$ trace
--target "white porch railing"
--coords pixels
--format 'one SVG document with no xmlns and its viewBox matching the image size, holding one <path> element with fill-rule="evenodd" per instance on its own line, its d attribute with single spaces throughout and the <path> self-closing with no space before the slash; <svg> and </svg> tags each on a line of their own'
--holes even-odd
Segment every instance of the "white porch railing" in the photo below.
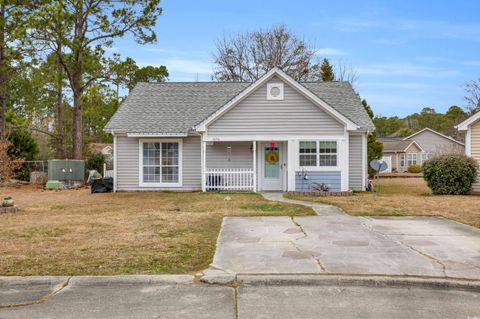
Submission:
<svg viewBox="0 0 480 319">
<path fill-rule="evenodd" d="M 206 191 L 255 191 L 254 178 L 254 170 L 251 168 L 207 168 L 205 172 Z"/>
</svg>

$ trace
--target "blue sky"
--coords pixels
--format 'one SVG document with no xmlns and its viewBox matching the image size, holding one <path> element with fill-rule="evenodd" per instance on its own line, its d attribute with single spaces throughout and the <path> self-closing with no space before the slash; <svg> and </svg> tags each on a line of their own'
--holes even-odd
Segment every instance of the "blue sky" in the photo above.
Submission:
<svg viewBox="0 0 480 319">
<path fill-rule="evenodd" d="M 164 14 L 159 17 L 156 29 L 158 40 L 156 44 L 143 46 L 135 43 L 130 37 L 118 40 L 110 50 L 135 59 L 139 65 L 166 65 L 170 72 L 170 81 L 192 81 L 197 80 L 209 81 L 213 68 L 212 56 L 215 51 L 215 41 L 225 35 L 231 35 L 283 23 L 292 31 L 314 44 L 318 49 L 318 57 L 327 57 L 334 63 L 338 61 L 354 66 L 359 76 L 356 87 L 362 98 L 367 99 L 376 114 L 404 116 L 419 111 L 427 105 L 442 113 L 452 105 L 465 106 L 463 85 L 466 81 L 480 77 L 480 21 L 478 17 L 480 1 L 306 1 L 302 0 L 286 1 L 245 0 L 241 1 L 213 0 L 198 1 L 190 0 L 162 0 Z"/>
</svg>

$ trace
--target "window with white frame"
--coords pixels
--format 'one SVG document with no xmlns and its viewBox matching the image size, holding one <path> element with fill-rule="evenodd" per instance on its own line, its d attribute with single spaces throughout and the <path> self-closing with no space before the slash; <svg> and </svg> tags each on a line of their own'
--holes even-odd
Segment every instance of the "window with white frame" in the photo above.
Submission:
<svg viewBox="0 0 480 319">
<path fill-rule="evenodd" d="M 405 153 L 401 153 L 400 156 L 400 166 L 403 167 L 405 166 Z"/>
<path fill-rule="evenodd" d="M 407 160 L 408 166 L 414 165 L 417 164 L 417 154 L 415 153 L 408 153 L 407 156 Z"/>
<path fill-rule="evenodd" d="M 179 142 L 141 142 L 142 150 L 142 166 L 141 170 L 142 174 L 142 183 L 146 185 L 178 185 L 180 182 L 180 147 Z"/>
<path fill-rule="evenodd" d="M 300 141 L 299 148 L 299 166 L 316 167 L 326 167 L 337 166 L 337 141 Z"/>
<path fill-rule="evenodd" d="M 423 152 L 421 156 L 422 156 L 422 163 L 423 163 L 429 159 L 430 159 L 431 155 L 430 153 Z"/>
</svg>

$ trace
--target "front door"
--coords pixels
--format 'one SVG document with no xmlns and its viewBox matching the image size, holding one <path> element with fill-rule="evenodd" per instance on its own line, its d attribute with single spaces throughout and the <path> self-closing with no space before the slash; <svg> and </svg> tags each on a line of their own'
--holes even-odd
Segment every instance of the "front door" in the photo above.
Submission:
<svg viewBox="0 0 480 319">
<path fill-rule="evenodd" d="M 283 191 L 283 150 L 281 144 L 277 143 L 273 148 L 268 144 L 262 144 L 262 162 L 262 185 L 261 189 L 265 191 Z"/>
</svg>

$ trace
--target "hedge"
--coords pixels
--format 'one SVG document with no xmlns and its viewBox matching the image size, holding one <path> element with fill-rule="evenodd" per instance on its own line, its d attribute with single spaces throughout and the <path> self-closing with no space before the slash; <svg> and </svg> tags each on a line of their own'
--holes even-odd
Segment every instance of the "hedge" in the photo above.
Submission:
<svg viewBox="0 0 480 319">
<path fill-rule="evenodd" d="M 428 187 L 432 190 L 433 194 L 461 195 L 470 193 L 472 186 L 476 179 L 478 167 L 477 161 L 464 155 L 456 154 L 449 154 L 435 157 L 426 161 L 422 167 L 423 177 L 427 183 Z"/>
</svg>

